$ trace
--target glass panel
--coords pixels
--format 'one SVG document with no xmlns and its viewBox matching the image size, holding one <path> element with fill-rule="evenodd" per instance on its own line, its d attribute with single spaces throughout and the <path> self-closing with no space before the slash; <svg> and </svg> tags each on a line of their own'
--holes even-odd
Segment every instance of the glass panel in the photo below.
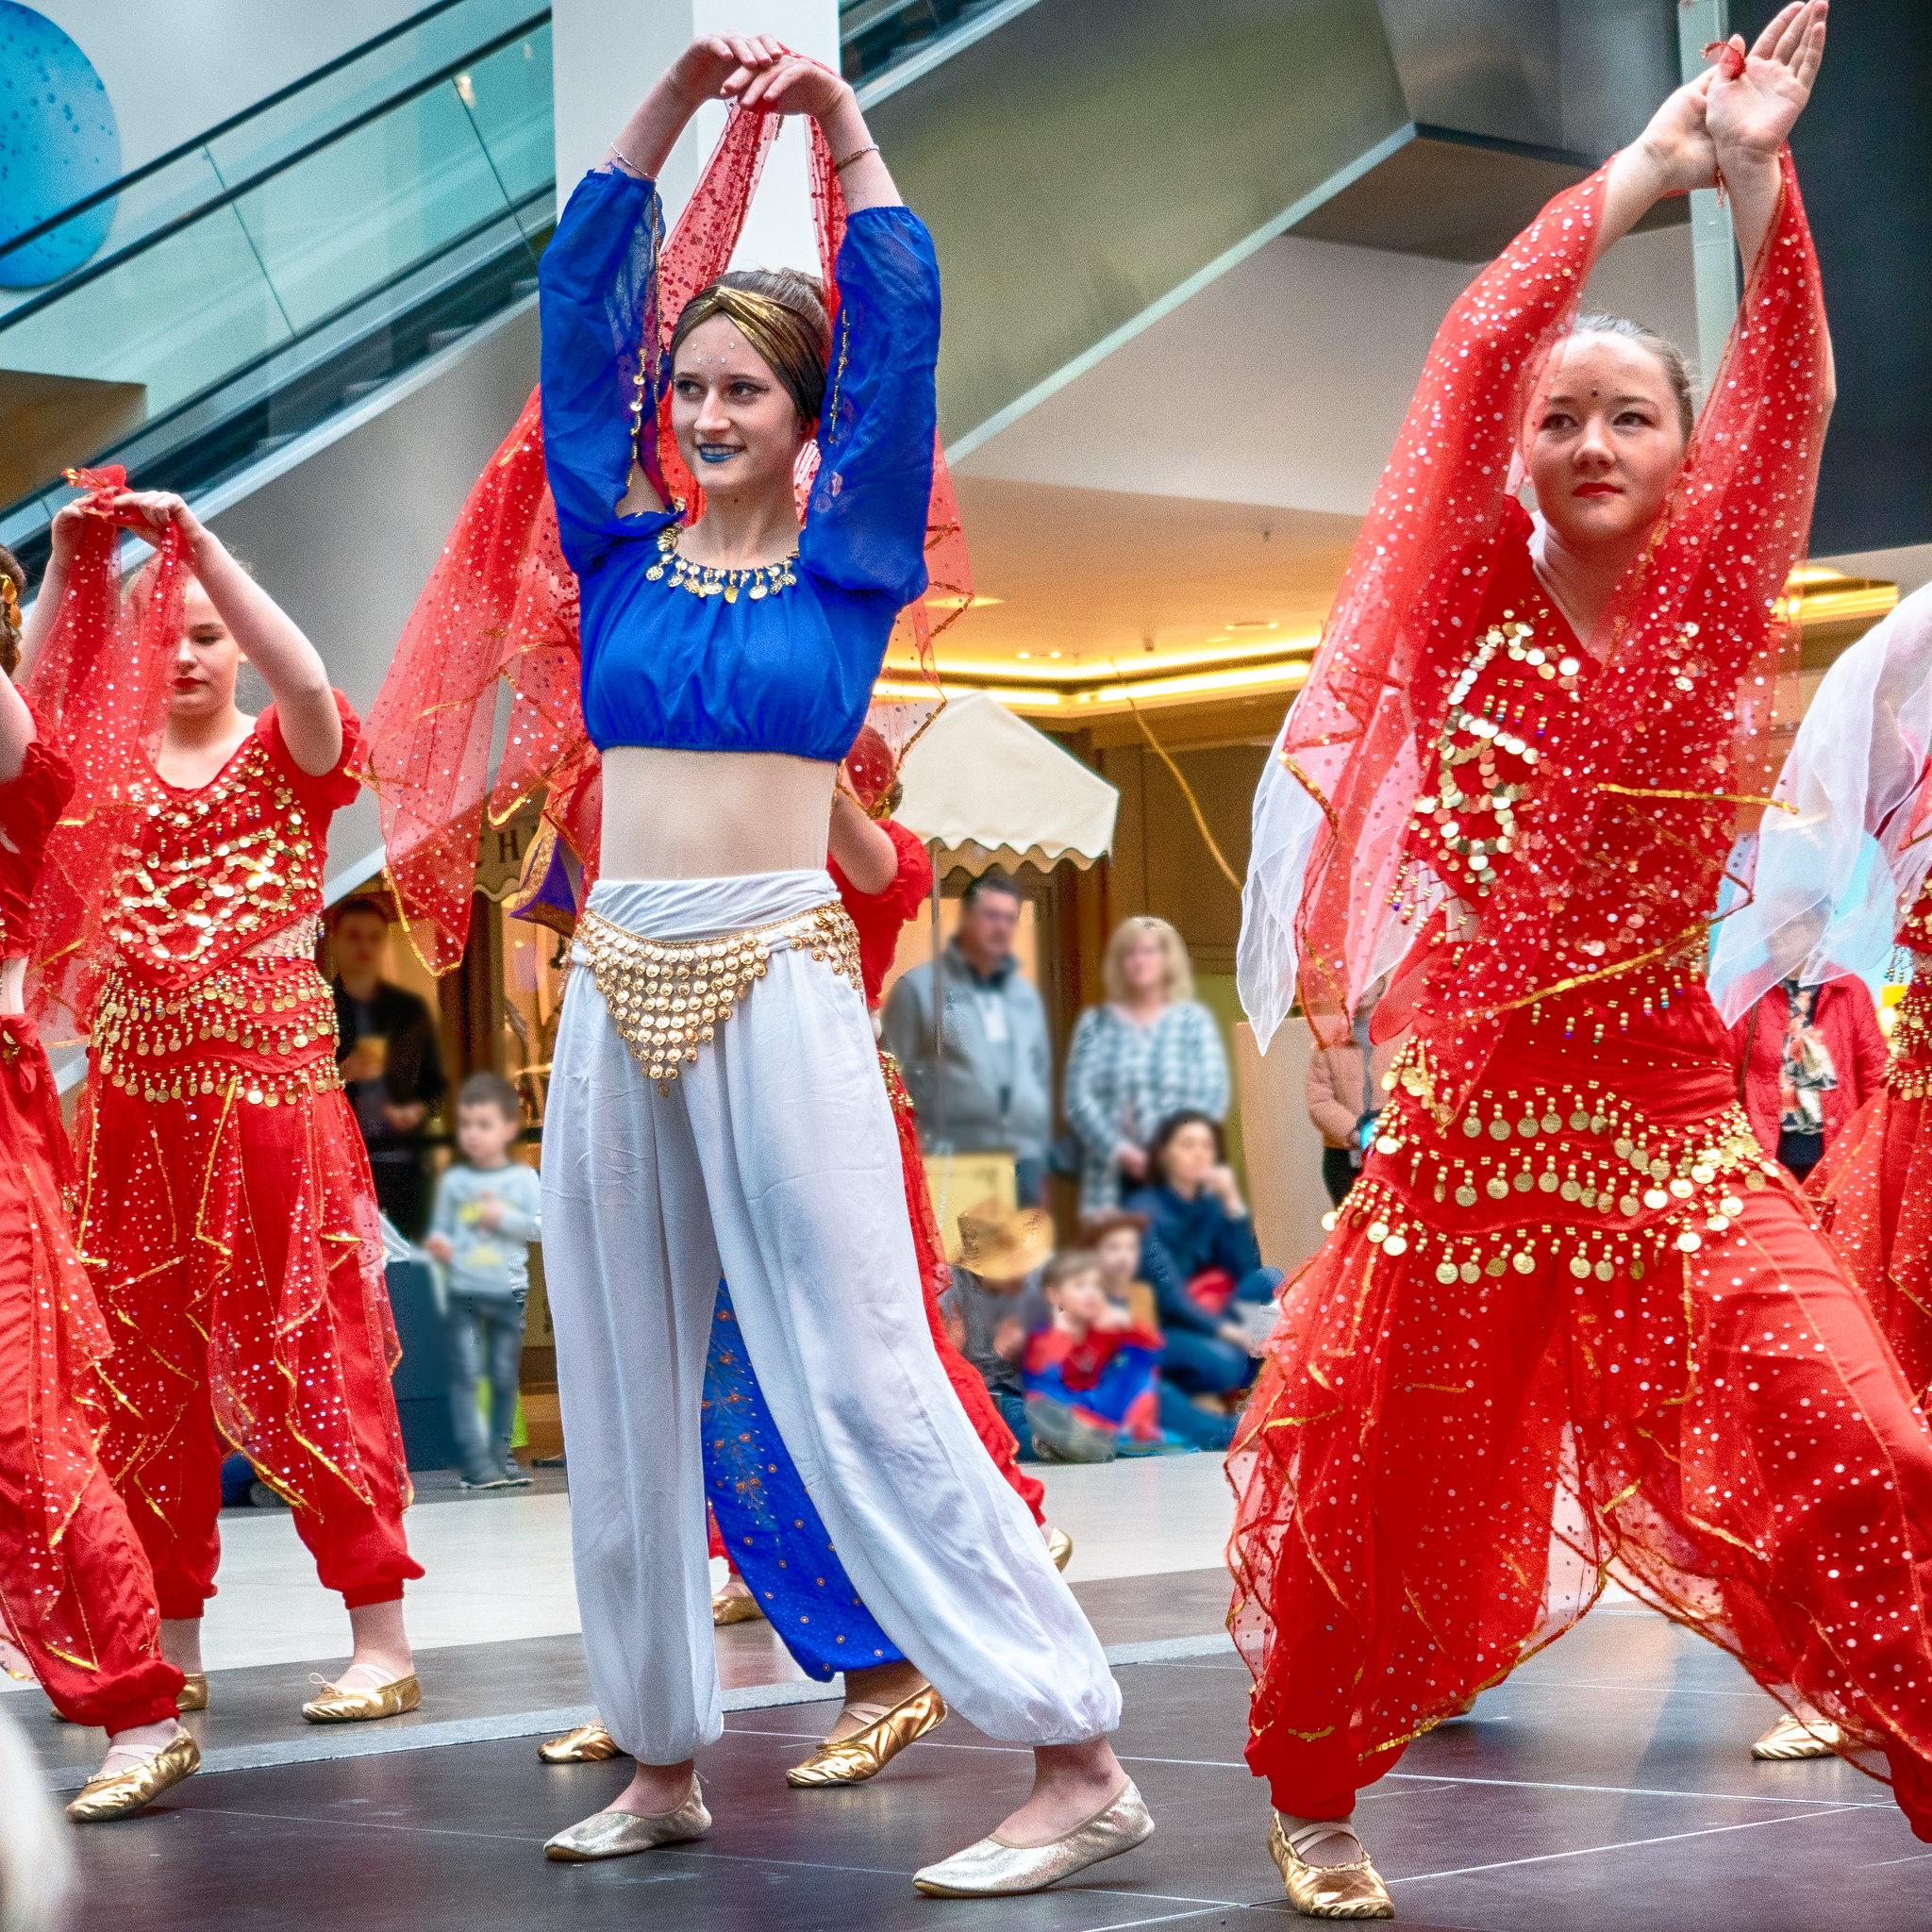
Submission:
<svg viewBox="0 0 1932 1932">
<path fill-rule="evenodd" d="M 551 31 L 547 26 L 498 51 L 458 77 L 458 88 L 511 204 L 520 203 L 553 186 L 555 166 L 554 105 L 551 61 Z M 549 226 L 554 211 L 548 204 L 537 211 L 539 226 Z"/>
<path fill-rule="evenodd" d="M 403 89 L 460 60 L 472 50 L 544 9 L 537 0 L 467 0 L 310 86 L 285 102 L 260 112 L 210 144 L 217 164 L 231 186 L 246 179 L 377 106 Z"/>
<path fill-rule="evenodd" d="M 147 385 L 146 416 L 151 419 L 225 375 L 240 363 L 288 339 L 291 331 L 234 209 L 224 208 L 186 227 L 11 326 L 0 327 L 0 367 Z"/>
<path fill-rule="evenodd" d="M 78 398 L 68 461 L 96 459 L 103 449 L 153 475 L 158 463 L 187 488 L 250 458 L 262 438 L 304 429 L 340 407 L 347 391 L 412 363 L 444 337 L 498 310 L 535 265 L 526 244 L 551 223 L 554 159 L 549 26 L 545 24 L 341 135 L 237 197 L 158 235 L 64 290 L 25 292 L 8 316 L 0 292 L 0 369 L 140 386 L 137 396 Z M 332 80 L 335 120 L 379 66 L 385 77 L 375 95 L 393 90 L 399 73 L 430 71 L 532 12 L 527 0 L 471 0 Z M 221 175 L 299 145 L 294 109 L 321 99 L 320 86 L 262 117 L 282 117 L 281 131 L 245 149 L 239 136 L 225 138 L 223 168 L 205 152 L 187 158 L 127 192 L 114 235 L 225 192 Z M 3 493 L 42 486 L 37 455 Z"/>
<path fill-rule="evenodd" d="M 280 173 L 236 204 L 292 326 L 301 330 L 507 210 L 502 191 L 453 82 L 404 104 Z"/>
</svg>

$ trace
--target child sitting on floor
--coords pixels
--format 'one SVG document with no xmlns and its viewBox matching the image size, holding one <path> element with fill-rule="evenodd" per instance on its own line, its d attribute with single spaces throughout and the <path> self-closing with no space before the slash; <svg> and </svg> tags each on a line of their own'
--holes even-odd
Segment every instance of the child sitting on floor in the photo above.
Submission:
<svg viewBox="0 0 1932 1932">
<path fill-rule="evenodd" d="M 1089 1219 L 1082 1229 L 1085 1241 L 1099 1264 L 1103 1289 L 1111 1302 L 1129 1310 L 1141 1324 L 1157 1333 L 1160 1290 L 1150 1278 L 1163 1264 L 1158 1255 L 1145 1247 L 1146 1216 L 1114 1208 Z M 1195 1402 L 1163 1372 L 1156 1379 L 1161 1425 L 1171 1443 L 1197 1449 L 1224 1451 L 1231 1445 L 1237 1421 L 1219 1407 L 1209 1409 Z M 1172 1338 L 1162 1336 L 1161 1366 L 1164 1371 Z"/>
<path fill-rule="evenodd" d="M 510 1447 L 517 1409 L 528 1276 L 528 1245 L 540 1239 L 541 1186 L 537 1172 L 510 1158 L 523 1123 L 518 1091 L 501 1075 L 484 1071 L 466 1079 L 457 1098 L 457 1139 L 463 1158 L 440 1179 L 425 1251 L 447 1271 L 445 1328 L 449 1354 L 452 1414 L 467 1488 L 526 1487 L 532 1479 L 512 1457 Z M 487 1378 L 491 1393 L 491 1430 L 486 1436 L 479 1410 L 479 1385 Z"/>
<path fill-rule="evenodd" d="M 1108 1301 L 1093 1254 L 1078 1249 L 1058 1255 L 1046 1268 L 1043 1287 L 1052 1320 L 1028 1337 L 1022 1361 L 1026 1417 L 1036 1446 L 1044 1458 L 1073 1462 L 1105 1462 L 1120 1455 L 1158 1453 L 1163 1443 L 1154 1370 L 1159 1353 L 1159 1337 L 1135 1324 L 1128 1310 Z"/>
</svg>

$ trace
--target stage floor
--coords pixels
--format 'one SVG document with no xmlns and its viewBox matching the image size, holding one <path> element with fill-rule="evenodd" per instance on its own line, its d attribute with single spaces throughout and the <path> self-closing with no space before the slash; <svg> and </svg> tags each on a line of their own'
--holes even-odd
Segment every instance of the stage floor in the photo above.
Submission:
<svg viewBox="0 0 1932 1932">
<path fill-rule="evenodd" d="M 209 1767 L 142 1818 L 75 1834 L 84 1890 L 74 1924 L 133 1923 L 146 1932 L 229 1932 L 341 1924 L 364 1932 L 463 1932 L 500 1924 L 666 1928 L 666 1932 L 880 1932 L 989 1922 L 1004 1932 L 1118 1932 L 1147 1925 L 1207 1926 L 1290 1917 L 1265 1848 L 1266 1795 L 1241 1762 L 1249 1677 L 1222 1632 L 1226 1579 L 1197 1558 L 1225 1526 L 1207 1457 L 1051 1474 L 1055 1513 L 1081 1521 L 1100 1576 L 1071 1576 L 1118 1669 L 1126 1712 L 1117 1743 L 1159 1827 L 1148 1844 L 1054 1892 L 987 1906 L 919 1898 L 908 1875 L 989 1828 L 1024 1794 L 1029 1760 L 953 1718 L 866 1788 L 793 1793 L 782 1780 L 830 1719 L 824 1688 L 799 1680 L 762 1624 L 719 1632 L 729 1711 L 725 1735 L 700 1764 L 715 1826 L 704 1842 L 589 1867 L 547 1865 L 541 1840 L 608 1801 L 627 1779 L 625 1763 L 551 1769 L 535 1759 L 535 1739 L 579 1714 L 589 1700 L 576 1639 L 566 1630 L 424 1649 L 424 1709 L 387 1725 L 311 1729 L 293 1716 L 314 1664 L 291 1657 L 212 1672 L 212 1709 L 195 1720 Z M 1823 1924 L 1869 1932 L 1918 1932 L 1932 1921 L 1932 1847 L 1915 1842 L 1884 1790 L 1838 1762 L 1754 1766 L 1747 1749 L 1774 1707 L 1728 1658 L 1623 1599 L 1419 1743 L 1362 1804 L 1357 1818 L 1407 1926 L 1474 1932 L 1812 1932 Z M 50 1723 L 37 1692 L 4 1699 L 45 1756 L 50 1783 L 74 1790 L 100 1740 Z M 549 1509 L 524 1519 L 547 1549 Z M 507 1507 L 489 1497 L 435 1518 Z"/>
</svg>

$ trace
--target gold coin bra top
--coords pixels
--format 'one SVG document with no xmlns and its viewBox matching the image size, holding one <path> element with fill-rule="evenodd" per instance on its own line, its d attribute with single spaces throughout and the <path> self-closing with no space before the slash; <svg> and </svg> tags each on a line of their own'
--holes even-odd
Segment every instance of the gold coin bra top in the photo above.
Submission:
<svg viewBox="0 0 1932 1932">
<path fill-rule="evenodd" d="M 617 1030 L 647 1075 L 665 1089 L 728 1019 L 754 981 L 766 975 L 773 951 L 789 946 L 804 948 L 862 992 L 858 933 L 842 905 L 833 901 L 784 920 L 709 940 L 656 941 L 631 933 L 587 908 L 575 933 Z"/>
</svg>

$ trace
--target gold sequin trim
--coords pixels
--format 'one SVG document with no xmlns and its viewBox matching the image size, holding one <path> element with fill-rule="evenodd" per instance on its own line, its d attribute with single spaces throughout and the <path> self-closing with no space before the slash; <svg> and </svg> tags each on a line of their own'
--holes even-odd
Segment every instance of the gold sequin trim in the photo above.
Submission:
<svg viewBox="0 0 1932 1932">
<path fill-rule="evenodd" d="M 858 932 L 841 904 L 833 901 L 784 920 L 710 940 L 657 941 L 632 933 L 586 908 L 575 934 L 615 1025 L 641 1066 L 664 1091 L 728 1019 L 754 981 L 766 975 L 773 951 L 789 946 L 807 950 L 862 992 Z"/>
</svg>

